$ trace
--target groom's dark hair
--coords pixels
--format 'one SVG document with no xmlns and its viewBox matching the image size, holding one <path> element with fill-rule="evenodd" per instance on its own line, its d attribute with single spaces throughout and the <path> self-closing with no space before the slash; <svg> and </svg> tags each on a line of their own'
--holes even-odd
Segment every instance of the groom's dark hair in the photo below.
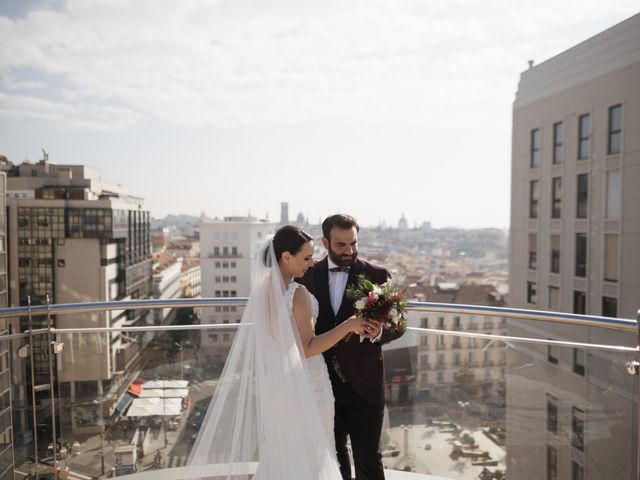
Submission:
<svg viewBox="0 0 640 480">
<path fill-rule="evenodd" d="M 330 233 L 333 228 L 336 227 L 347 230 L 355 227 L 357 232 L 359 232 L 359 226 L 355 218 L 349 215 L 345 214 L 336 214 L 326 218 L 323 222 L 322 225 L 323 236 L 330 241 Z"/>
</svg>

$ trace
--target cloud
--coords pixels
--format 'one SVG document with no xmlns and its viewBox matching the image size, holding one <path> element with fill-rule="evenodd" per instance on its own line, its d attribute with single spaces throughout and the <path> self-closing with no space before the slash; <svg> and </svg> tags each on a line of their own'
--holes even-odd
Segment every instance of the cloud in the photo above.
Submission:
<svg viewBox="0 0 640 480">
<path fill-rule="evenodd" d="M 463 121 L 470 121 L 480 110 L 490 116 L 511 101 L 518 74 L 531 56 L 561 50 L 584 37 L 580 27 L 603 15 L 598 1 L 537 2 L 531 5 L 503 0 L 488 2 L 465 0 L 441 3 L 388 0 L 314 2 L 303 0 L 283 0 L 265 3 L 244 0 L 182 1 L 70 0 L 56 9 L 39 8 L 16 20 L 0 17 L 0 37 L 4 39 L 0 57 L 1 115 L 6 116 L 47 118 L 80 128 L 122 128 L 148 118 L 183 126 L 285 125 L 320 120 L 363 123 L 452 124 L 460 122 L 460 110 L 471 112 Z M 630 1 L 613 0 L 607 11 L 616 21 L 633 12 Z"/>
</svg>

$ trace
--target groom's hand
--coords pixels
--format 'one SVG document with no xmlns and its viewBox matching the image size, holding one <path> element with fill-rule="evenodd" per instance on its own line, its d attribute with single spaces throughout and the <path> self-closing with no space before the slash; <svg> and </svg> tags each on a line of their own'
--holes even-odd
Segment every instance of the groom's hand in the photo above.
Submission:
<svg viewBox="0 0 640 480">
<path fill-rule="evenodd" d="M 365 338 L 374 339 L 378 337 L 381 331 L 382 327 L 382 323 L 378 321 L 370 319 L 367 319 L 367 326 Z"/>
</svg>

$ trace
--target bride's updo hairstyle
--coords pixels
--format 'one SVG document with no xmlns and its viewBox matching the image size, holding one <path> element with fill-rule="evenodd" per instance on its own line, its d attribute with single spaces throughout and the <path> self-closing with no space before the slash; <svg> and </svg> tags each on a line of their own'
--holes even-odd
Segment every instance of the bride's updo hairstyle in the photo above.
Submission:
<svg viewBox="0 0 640 480">
<path fill-rule="evenodd" d="M 312 237 L 299 227 L 292 225 L 285 225 L 277 230 L 272 240 L 276 262 L 280 261 L 284 252 L 288 252 L 293 255 L 297 254 L 301 250 L 302 246 L 313 239 Z M 265 252 L 263 260 L 266 266 L 270 267 L 271 261 L 269 257 L 269 252 L 268 248 Z"/>
</svg>

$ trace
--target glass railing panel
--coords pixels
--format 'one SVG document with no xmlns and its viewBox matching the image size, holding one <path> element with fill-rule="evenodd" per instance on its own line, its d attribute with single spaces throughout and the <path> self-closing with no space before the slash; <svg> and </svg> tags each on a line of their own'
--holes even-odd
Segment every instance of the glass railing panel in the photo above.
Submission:
<svg viewBox="0 0 640 480">
<path fill-rule="evenodd" d="M 29 348 L 29 339 L 16 333 L 27 324 L 27 319 L 16 319 L 5 320 L 7 328 L 0 340 L 0 478 L 14 478 L 14 470 L 17 476 L 33 474 L 46 471 L 51 468 L 44 465 L 37 467 L 35 461 L 37 456 L 39 464 L 51 461 L 50 436 L 50 422 L 51 392 L 48 377 L 42 369 L 43 351 L 47 347 L 44 337 L 34 336 L 34 371 L 39 387 L 35 401 L 35 416 L 33 405 L 32 389 L 31 352 Z M 36 432 L 40 435 L 42 441 L 36 442 Z M 34 318 L 34 323 L 43 322 L 42 318 Z"/>
<path fill-rule="evenodd" d="M 399 340 L 385 346 L 387 401 L 381 447 L 385 468 L 450 479 L 515 478 L 585 478 L 635 479 L 637 434 L 637 378 L 626 373 L 625 363 L 635 359 L 636 352 L 609 350 L 565 343 L 605 344 L 634 347 L 634 334 L 589 327 L 571 326 L 478 315 L 440 320 L 438 314 L 428 314 L 425 323 L 421 314 L 411 320 L 412 329 Z M 203 330 L 127 331 L 60 333 L 54 339 L 65 348 L 55 356 L 56 420 L 58 464 L 74 478 L 119 476 L 184 467 L 208 406 L 232 342 L 236 324 Z M 19 409 L 24 420 L 15 430 L 16 469 L 27 473 L 33 454 L 29 362 L 22 360 L 12 365 L 11 373 L 27 396 L 11 398 L 14 410 Z M 52 463 L 51 440 L 52 425 L 51 404 L 44 397 L 37 402 L 40 461 Z M 540 339 L 543 343 L 524 342 L 517 337 Z M 27 340 L 13 340 L 12 352 Z M 551 345 L 547 339 L 566 342 Z"/>
<path fill-rule="evenodd" d="M 515 320 L 504 323 L 496 318 L 475 317 L 470 330 L 463 323 L 453 331 L 424 332 L 410 331 L 400 340 L 385 347 L 385 362 L 388 396 L 382 441 L 383 461 L 387 469 L 409 471 L 455 479 L 500 478 L 534 479 L 547 478 L 594 478 L 635 479 L 637 405 L 636 378 L 627 374 L 625 364 L 635 358 L 635 352 L 594 349 L 582 346 L 538 344 L 515 340 L 504 341 L 489 338 L 457 337 L 451 333 L 513 335 L 529 336 L 532 325 L 511 325 Z M 578 342 L 633 346 L 633 335 L 577 326 L 561 327 L 536 323 L 534 329 L 538 338 L 571 338 Z"/>
<path fill-rule="evenodd" d="M 191 448 L 207 409 L 231 342 L 235 325 L 224 329 L 202 331 L 196 330 L 171 330 L 148 332 L 65 333 L 58 335 L 58 341 L 64 342 L 64 351 L 57 356 L 59 393 L 60 441 L 63 448 L 62 465 L 76 475 L 98 476 L 118 476 L 185 465 Z"/>
</svg>

